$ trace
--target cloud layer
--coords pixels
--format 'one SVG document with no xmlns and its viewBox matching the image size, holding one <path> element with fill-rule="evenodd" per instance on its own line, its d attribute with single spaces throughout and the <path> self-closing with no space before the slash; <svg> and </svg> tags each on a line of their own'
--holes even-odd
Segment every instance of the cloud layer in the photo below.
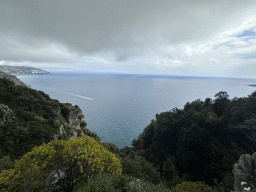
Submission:
<svg viewBox="0 0 256 192">
<path fill-rule="evenodd" d="M 0 64 L 21 65 L 30 65 L 49 69 L 60 68 L 99 71 L 115 71 L 135 73 L 154 73 L 176 75 L 223 76 L 235 76 L 239 77 L 254 76 L 256 60 L 256 1 L 250 0 L 235 0 L 231 1 L 225 0 L 192 0 L 138 0 L 61 0 L 1 0 L 0 5 Z"/>
</svg>

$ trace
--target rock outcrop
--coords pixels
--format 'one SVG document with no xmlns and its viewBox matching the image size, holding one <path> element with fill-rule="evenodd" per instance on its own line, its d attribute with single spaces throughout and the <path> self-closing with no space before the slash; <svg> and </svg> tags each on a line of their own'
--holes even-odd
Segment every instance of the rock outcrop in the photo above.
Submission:
<svg viewBox="0 0 256 192">
<path fill-rule="evenodd" d="M 59 169 L 57 170 L 55 170 L 51 171 L 51 172 L 47 178 L 46 181 L 46 185 L 49 186 L 55 186 L 56 184 L 59 180 L 64 178 L 65 176 L 65 172 Z"/>
<path fill-rule="evenodd" d="M 83 133 L 85 129 L 86 130 L 87 130 L 85 121 L 84 120 L 84 116 L 81 109 L 76 105 L 74 106 L 70 103 L 66 103 L 65 105 L 69 111 L 69 115 L 66 117 L 66 121 L 64 124 L 60 125 L 59 131 L 55 136 L 54 134 L 54 138 L 59 137 L 62 135 L 67 133 L 66 129 L 67 129 L 71 130 L 72 134 L 68 135 L 70 139 L 71 138 L 77 138 L 78 134 Z"/>
<path fill-rule="evenodd" d="M 12 122 L 16 119 L 15 118 L 13 114 L 11 109 L 9 109 L 9 107 L 3 104 L 0 104 L 0 125 L 5 123 L 6 122 Z"/>
<path fill-rule="evenodd" d="M 64 124 L 71 127 L 74 131 L 73 137 L 72 135 L 71 138 L 77 138 L 77 134 L 79 131 L 77 130 L 81 130 L 85 128 L 85 127 L 82 126 L 82 122 L 84 122 L 84 116 L 81 109 L 76 105 L 75 106 L 71 106 L 73 105 L 69 103 L 66 103 L 66 105 L 70 111 L 70 113 L 66 123 Z"/>
<path fill-rule="evenodd" d="M 249 191 L 251 192 L 256 191 L 256 152 L 251 155 L 249 154 L 244 154 L 240 156 L 240 158 L 237 163 L 233 165 L 234 183 L 234 188 L 235 192 L 242 192 Z"/>
<path fill-rule="evenodd" d="M 134 182 L 134 181 L 128 183 L 127 186 L 128 192 L 133 191 L 146 192 L 140 185 L 140 179 L 136 179 L 138 180 Z"/>
</svg>

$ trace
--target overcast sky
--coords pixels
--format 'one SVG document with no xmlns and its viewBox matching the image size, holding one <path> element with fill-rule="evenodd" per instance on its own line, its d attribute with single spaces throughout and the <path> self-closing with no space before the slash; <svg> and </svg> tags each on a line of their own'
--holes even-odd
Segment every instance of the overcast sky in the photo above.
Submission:
<svg viewBox="0 0 256 192">
<path fill-rule="evenodd" d="M 48 70 L 71 70 L 105 72 L 111 72 L 197 76 L 246 77 L 256 77 L 256 0 L 0 0 L 0 65 L 32 66 Z"/>
</svg>

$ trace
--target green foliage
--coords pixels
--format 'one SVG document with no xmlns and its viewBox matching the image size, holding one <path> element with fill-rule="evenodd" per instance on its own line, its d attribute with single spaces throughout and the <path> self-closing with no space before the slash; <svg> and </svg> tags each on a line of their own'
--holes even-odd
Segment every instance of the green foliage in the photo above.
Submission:
<svg viewBox="0 0 256 192">
<path fill-rule="evenodd" d="M 183 110 L 175 108 L 170 111 L 162 113 L 156 115 L 156 119 L 152 121 L 136 139 L 132 141 L 132 149 L 126 149 L 128 154 L 134 151 L 142 156 L 160 170 L 161 176 L 165 179 L 168 185 L 172 186 L 184 181 L 204 181 L 211 186 L 215 185 L 213 178 L 219 180 L 227 189 L 232 190 L 234 181 L 232 175 L 233 164 L 238 160 L 240 155 L 246 153 L 251 153 L 256 147 L 256 131 L 255 127 L 256 123 L 256 92 L 252 93 L 248 98 L 236 98 L 230 101 L 226 92 L 222 91 L 215 95 L 216 98 L 213 102 L 210 98 L 206 98 L 204 102 L 197 100 L 190 103 L 186 103 Z"/>
<path fill-rule="evenodd" d="M 158 114 L 137 138 L 132 141 L 132 147 L 125 147 L 119 150 L 114 144 L 102 142 L 97 134 L 87 129 L 84 121 L 80 122 L 81 130 L 76 131 L 81 140 L 85 137 L 82 133 L 94 139 L 109 151 L 115 153 L 117 157 L 121 159 L 124 173 L 131 176 L 118 176 L 118 177 L 95 175 L 101 171 L 97 170 L 84 172 L 84 164 L 82 163 L 83 172 L 78 174 L 80 168 L 77 163 L 74 169 L 81 178 L 76 186 L 82 181 L 80 187 L 86 187 L 91 191 L 98 189 L 104 191 L 120 190 L 124 191 L 140 189 L 128 189 L 125 183 L 133 181 L 138 182 L 130 178 L 140 178 L 139 185 L 145 185 L 144 189 L 150 186 L 146 191 L 154 191 L 154 185 L 147 182 L 156 184 L 163 180 L 171 187 L 186 181 L 192 181 L 181 186 L 192 185 L 196 188 L 207 187 L 204 183 L 191 183 L 198 181 L 203 181 L 210 186 L 217 185 L 216 190 L 225 192 L 233 189 L 234 178 L 232 172 L 233 164 L 237 162 L 241 154 L 250 153 L 256 149 L 256 91 L 247 97 L 228 100 L 229 95 L 222 91 L 215 95 L 215 99 L 206 98 L 204 102 L 199 100 L 186 103 L 183 109 L 174 108 L 170 111 Z M 39 191 L 45 187 L 45 178 L 54 168 L 66 171 L 64 167 L 71 167 L 66 163 L 80 162 L 80 160 L 73 159 L 65 163 L 65 159 L 60 152 L 58 156 L 49 156 L 47 161 L 45 159 L 47 155 L 39 153 L 27 157 L 26 161 L 33 165 L 38 162 L 38 169 L 28 166 L 17 166 L 21 163 L 12 163 L 15 159 L 20 158 L 34 147 L 50 142 L 55 134 L 59 131 L 60 125 L 64 125 L 71 115 L 77 114 L 80 110 L 79 106 L 71 107 L 67 104 L 62 104 L 55 100 L 50 99 L 49 95 L 26 87 L 16 86 L 10 80 L 0 79 L 0 101 L 14 111 L 15 121 L 7 122 L 0 126 L 0 167 L 2 174 L 0 187 L 7 186 L 12 182 L 19 183 L 18 189 L 23 190 L 22 186 L 29 190 L 29 186 Z M 69 126 L 64 126 L 65 133 L 59 139 L 68 139 L 75 131 Z M 39 163 L 53 161 L 52 157 L 63 159 L 62 163 L 58 162 L 58 166 L 51 162 L 51 165 L 44 166 Z M 54 189 L 59 190 L 70 185 L 64 183 L 65 177 Z M 66 148 L 56 142 L 53 149 L 61 152 Z M 73 155 L 77 156 L 78 152 L 75 144 L 71 147 L 77 154 Z M 86 183 L 89 175 L 90 181 L 90 187 Z M 220 181 L 221 185 L 215 183 L 216 179 Z M 82 121 L 82 115 L 78 117 Z M 56 150 L 56 146 L 61 147 Z M 68 153 L 65 157 L 70 157 Z M 13 189 L 18 186 L 13 185 Z M 0 117 L 4 116 L 1 112 Z M 63 181 L 62 185 L 58 185 Z"/>
<path fill-rule="evenodd" d="M 179 192 L 184 192 L 182 191 L 191 192 L 214 192 L 214 190 L 203 182 L 198 181 L 196 182 L 186 182 L 186 181 L 182 183 L 177 185 L 175 188 L 176 191 Z"/>
<path fill-rule="evenodd" d="M 121 159 L 121 162 L 123 170 L 123 174 L 126 174 L 131 176 L 134 177 L 148 181 L 154 184 L 158 184 L 161 182 L 161 178 L 160 174 L 157 170 L 153 165 L 153 164 L 148 161 L 144 158 L 140 156 L 135 155 L 133 156 L 132 157 L 131 154 L 125 158 Z"/>
<path fill-rule="evenodd" d="M 229 98 L 228 100 L 229 94 L 228 96 L 227 92 L 219 91 L 221 92 L 216 93 L 215 95 L 216 99 L 214 100 L 213 109 L 214 111 L 217 115 L 219 117 L 223 116 L 223 114 L 227 113 L 227 106 L 229 102 Z"/>
<path fill-rule="evenodd" d="M 101 143 L 101 139 L 100 138 L 96 133 L 91 131 L 86 128 L 83 128 L 82 126 L 82 130 L 84 134 L 93 138 L 99 143 Z"/>
<path fill-rule="evenodd" d="M 105 142 L 101 142 L 101 145 L 109 151 L 113 153 L 118 154 L 119 152 L 119 148 L 113 143 Z"/>
<path fill-rule="evenodd" d="M 76 192 L 82 192 L 86 191 L 95 192 L 108 192 L 123 191 L 127 183 L 132 181 L 135 180 L 135 179 L 130 176 L 121 174 L 112 174 L 114 175 L 107 173 L 100 173 L 89 178 L 87 182 L 84 182 L 80 184 L 80 186 Z"/>
<path fill-rule="evenodd" d="M 77 131 L 77 137 L 81 137 L 82 135 L 82 131 L 83 130 L 79 129 Z"/>
<path fill-rule="evenodd" d="M 84 128 L 88 125 L 87 124 L 85 121 L 82 121 L 80 124 L 81 127 Z"/>
<path fill-rule="evenodd" d="M 12 111 L 13 115 L 16 119 L 11 122 L 6 122 L 0 125 L 0 157 L 9 156 L 12 160 L 20 158 L 26 153 L 32 150 L 33 147 L 47 143 L 53 140 L 55 134 L 58 133 L 60 126 L 65 124 L 67 118 L 70 113 L 70 108 L 75 108 L 74 111 L 79 111 L 79 107 L 68 107 L 56 100 L 51 99 L 48 95 L 41 91 L 39 91 L 23 86 L 17 86 L 11 81 L 7 79 L 0 79 L 0 99 L 1 103 L 9 107 Z M 69 135 L 73 135 L 74 130 L 70 127 L 67 126 L 64 128 L 66 133 L 60 138 L 65 139 L 69 139 Z M 0 116 L 3 116 L 2 111 Z"/>
<path fill-rule="evenodd" d="M 112 175 L 107 173 L 103 173 L 101 174 L 95 175 L 90 178 L 89 179 L 86 184 L 82 183 L 81 183 L 80 187 L 75 191 L 78 192 L 86 191 L 91 192 L 138 192 L 142 191 L 149 192 L 169 192 L 168 188 L 162 183 L 158 185 L 157 186 L 149 182 L 143 181 L 144 180 L 137 181 L 137 179 L 133 177 L 123 174 L 114 174 Z"/>
<path fill-rule="evenodd" d="M 14 164 L 18 161 L 16 160 L 13 162 L 9 156 L 4 156 L 4 157 L 0 159 L 0 173 L 3 169 L 4 170 L 8 169 L 13 168 Z"/>
<path fill-rule="evenodd" d="M 62 104 L 60 104 L 61 113 L 63 117 L 67 120 L 69 115 L 70 115 L 70 111 L 68 107 L 66 105 Z"/>
<path fill-rule="evenodd" d="M 108 172 L 112 174 L 117 173 L 121 173 L 122 169 L 119 158 L 118 160 L 115 155 L 105 149 L 93 139 L 85 135 L 75 139 L 71 139 L 67 141 L 54 139 L 55 140 L 41 146 L 32 148 L 34 149 L 25 155 L 15 164 L 13 169 L 3 170 L 0 175 L 0 184 L 6 187 L 10 191 L 15 191 L 22 190 L 26 186 L 26 190 L 39 190 L 47 188 L 53 189 L 57 189 L 65 191 L 72 191 L 77 184 L 96 173 L 103 172 Z M 65 173 L 65 177 L 59 180 L 56 184 L 52 184 L 51 178 L 47 178 L 52 170 L 61 170 Z"/>
</svg>

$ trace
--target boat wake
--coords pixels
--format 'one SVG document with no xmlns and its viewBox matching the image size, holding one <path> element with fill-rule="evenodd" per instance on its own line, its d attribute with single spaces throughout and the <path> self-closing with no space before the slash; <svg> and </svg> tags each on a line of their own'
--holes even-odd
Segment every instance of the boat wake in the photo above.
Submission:
<svg viewBox="0 0 256 192">
<path fill-rule="evenodd" d="M 71 93 L 59 90 L 56 89 L 43 86 L 43 87 L 57 91 L 67 94 L 81 98 L 90 100 L 94 100 L 91 98 L 87 97 L 76 94 Z"/>
<path fill-rule="evenodd" d="M 92 100 L 94 99 L 87 97 L 75 94 L 63 91 L 57 90 L 55 91 L 58 91 L 71 95 L 85 99 Z"/>
</svg>

